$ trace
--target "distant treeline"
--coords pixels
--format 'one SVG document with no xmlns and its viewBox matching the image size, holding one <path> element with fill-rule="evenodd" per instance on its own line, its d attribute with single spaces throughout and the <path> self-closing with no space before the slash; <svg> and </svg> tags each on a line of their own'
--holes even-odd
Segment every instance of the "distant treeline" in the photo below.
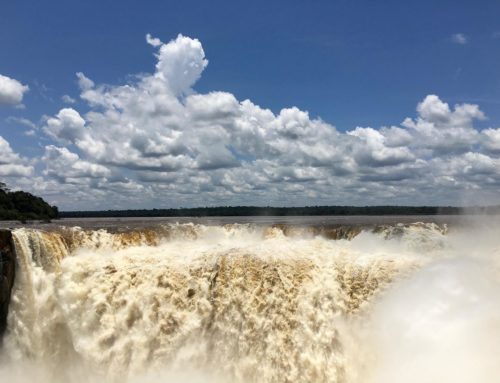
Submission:
<svg viewBox="0 0 500 383">
<path fill-rule="evenodd" d="M 453 215 L 465 213 L 463 208 L 448 206 L 444 207 L 430 206 L 320 206 L 294 207 L 268 207 L 246 206 L 223 206 L 219 207 L 180 208 L 166 209 L 117 210 L 95 211 L 68 211 L 59 213 L 61 218 L 70 217 L 74 218 L 85 217 L 204 217 L 227 216 L 297 216 L 346 215 L 436 215 L 440 214 Z M 486 207 L 467 208 L 465 211 L 473 214 L 500 214 L 500 206 Z"/>
<path fill-rule="evenodd" d="M 41 198 L 23 191 L 10 191 L 4 183 L 0 182 L 0 220 L 18 220 L 22 221 L 31 220 L 48 220 L 58 218 L 59 214 L 57 206 L 51 206 Z"/>
</svg>

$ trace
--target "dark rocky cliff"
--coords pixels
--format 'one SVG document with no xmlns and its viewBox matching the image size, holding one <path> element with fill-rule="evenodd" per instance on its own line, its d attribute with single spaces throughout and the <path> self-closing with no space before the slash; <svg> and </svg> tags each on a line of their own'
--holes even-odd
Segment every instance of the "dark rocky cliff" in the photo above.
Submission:
<svg viewBox="0 0 500 383">
<path fill-rule="evenodd" d="M 15 256 L 12 241 L 12 233 L 8 230 L 0 230 L 0 343 L 3 333 L 5 332 L 7 321 L 8 308 L 10 301 L 11 291 L 14 283 L 15 273 Z"/>
</svg>

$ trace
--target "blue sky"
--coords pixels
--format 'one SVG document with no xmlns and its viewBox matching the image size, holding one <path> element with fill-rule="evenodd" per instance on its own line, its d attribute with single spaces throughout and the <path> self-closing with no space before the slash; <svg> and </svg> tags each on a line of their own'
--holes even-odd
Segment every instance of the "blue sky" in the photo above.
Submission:
<svg viewBox="0 0 500 383">
<path fill-rule="evenodd" d="M 136 83 L 138 74 L 152 74 L 156 66 L 155 50 L 144 41 L 147 32 L 166 44 L 180 34 L 200 41 L 208 64 L 190 92 L 202 94 L 218 91 L 230 93 L 240 102 L 247 99 L 264 109 L 269 109 L 277 116 L 283 108 L 296 107 L 302 111 L 308 111 L 311 121 L 319 118 L 335 127 L 338 133 L 353 131 L 357 127 L 380 129 L 384 126 L 400 126 L 405 118 L 418 119 L 416 108 L 428 95 L 435 95 L 452 110 L 455 104 L 477 104 L 485 118 L 472 117 L 474 131 L 499 128 L 500 122 L 500 2 L 491 1 L 427 1 L 413 2 L 391 1 L 276 1 L 272 2 L 200 1 L 173 2 L 147 1 L 98 1 L 27 1 L 3 2 L 0 15 L 0 74 L 28 86 L 20 105 L 0 105 L 0 134 L 27 166 L 33 166 L 32 177 L 51 178 L 43 159 L 47 146 L 64 147 L 83 161 L 108 167 L 112 173 L 134 182 L 141 178 L 133 167 L 104 159 L 97 160 L 81 145 L 44 133 L 47 119 L 56 116 L 62 108 L 73 108 L 87 121 L 86 114 L 96 107 L 83 97 L 75 73 L 82 72 L 96 84 L 115 86 Z M 227 197 L 224 190 L 213 191 L 208 200 L 211 204 L 280 202 L 276 197 L 282 190 L 255 198 L 250 188 Z M 412 197 L 411 190 L 402 188 L 400 203 L 462 203 L 470 187 L 470 181 L 454 194 L 441 193 L 441 185 L 434 186 L 440 195 L 435 201 Z M 347 198 L 328 198 L 324 190 L 313 196 L 294 194 L 290 196 L 289 204 L 328 203 L 349 203 Z M 237 148 L 238 136 L 231 136 L 221 145 L 235 154 L 237 160 L 254 159 L 271 160 L 259 153 Z M 99 197 L 95 176 L 92 188 L 81 208 L 106 207 L 106 197 Z M 153 206 L 164 200 L 160 192 L 150 190 L 149 199 L 132 202 L 125 197 L 116 207 L 131 203 L 136 207 Z M 33 189 L 65 207 L 71 204 L 70 200 L 58 194 L 55 185 Z M 477 148 L 481 143 L 472 140 L 469 148 L 456 151 L 456 156 L 477 152 L 497 161 L 496 153 Z M 356 179 L 372 179 L 376 175 L 359 168 L 349 168 Z M 426 160 L 436 157 L 434 153 L 412 148 L 413 158 Z M 357 204 L 386 202 L 385 198 L 360 196 L 353 201 Z M 30 184 L 5 171 L 7 183 L 22 187 Z M 199 197 L 175 199 L 187 205 L 198 205 L 205 200 Z M 19 119 L 28 119 L 36 126 L 31 134 L 26 136 L 27 126 L 19 123 Z M 75 181 L 58 179 L 62 195 Z M 193 164 L 187 183 L 201 174 Z M 262 190 L 266 183 L 262 180 L 251 183 L 255 190 Z M 66 104 L 60 99 L 64 95 L 70 95 L 76 103 Z M 172 169 L 143 169 L 147 171 L 172 174 Z M 139 185 L 157 187 L 158 181 Z M 294 183 L 285 177 L 284 187 Z M 303 172 L 320 170 L 325 164 Z M 376 165 L 375 174 L 384 166 L 394 165 Z M 215 183 L 211 173 L 202 173 Z M 312 166 L 310 161 L 303 160 L 302 165 Z M 332 187 L 339 187 L 339 182 L 332 180 Z M 220 169 L 235 169 L 227 164 Z M 413 140 L 426 139 L 421 135 Z"/>
</svg>

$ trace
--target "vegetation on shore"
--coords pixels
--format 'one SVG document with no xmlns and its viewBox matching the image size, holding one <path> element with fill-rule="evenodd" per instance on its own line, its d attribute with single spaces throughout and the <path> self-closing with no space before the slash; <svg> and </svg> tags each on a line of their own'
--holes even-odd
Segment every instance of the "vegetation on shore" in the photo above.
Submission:
<svg viewBox="0 0 500 383">
<path fill-rule="evenodd" d="M 99 211 L 68 211 L 59 213 L 61 218 L 68 217 L 74 218 L 93 217 L 204 217 L 227 216 L 297 216 L 346 215 L 417 215 L 460 214 L 464 212 L 462 208 L 449 206 L 448 207 L 426 206 L 320 206 L 294 207 L 267 207 L 245 206 L 223 206 L 219 207 L 180 208 L 166 209 L 113 210 Z M 472 213 L 490 213 L 492 210 L 483 211 L 479 208 Z M 494 207 L 496 214 L 500 213 L 500 207 Z"/>
<path fill-rule="evenodd" d="M 59 217 L 59 212 L 57 206 L 51 206 L 41 198 L 23 191 L 10 191 L 4 182 L 0 182 L 0 220 L 18 220 L 22 221 L 33 220 L 47 220 L 54 219 Z"/>
<path fill-rule="evenodd" d="M 0 220 L 49 220 L 57 218 L 135 217 L 212 217 L 235 216 L 315 216 L 338 215 L 343 216 L 360 215 L 454 215 L 466 213 L 471 214 L 500 214 L 500 206 L 463 208 L 451 206 L 322 206 L 288 207 L 231 206 L 184 208 L 154 209 L 83 211 L 66 211 L 60 212 L 56 206 L 51 206 L 41 198 L 23 191 L 10 191 L 4 182 L 0 182 Z"/>
</svg>

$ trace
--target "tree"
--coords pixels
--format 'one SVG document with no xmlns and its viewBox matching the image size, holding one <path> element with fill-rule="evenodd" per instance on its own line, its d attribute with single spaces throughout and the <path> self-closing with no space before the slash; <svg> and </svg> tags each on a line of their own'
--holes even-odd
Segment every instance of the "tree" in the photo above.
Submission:
<svg viewBox="0 0 500 383">
<path fill-rule="evenodd" d="M 19 220 L 23 221 L 33 219 L 49 220 L 54 218 L 58 218 L 59 214 L 57 206 L 51 206 L 41 198 L 23 191 L 17 191 L 11 192 L 4 182 L 0 182 L 0 219 L 9 220 Z"/>
<path fill-rule="evenodd" d="M 6 193 L 8 193 L 10 190 L 5 183 L 0 181 L 0 191 Z"/>
</svg>

